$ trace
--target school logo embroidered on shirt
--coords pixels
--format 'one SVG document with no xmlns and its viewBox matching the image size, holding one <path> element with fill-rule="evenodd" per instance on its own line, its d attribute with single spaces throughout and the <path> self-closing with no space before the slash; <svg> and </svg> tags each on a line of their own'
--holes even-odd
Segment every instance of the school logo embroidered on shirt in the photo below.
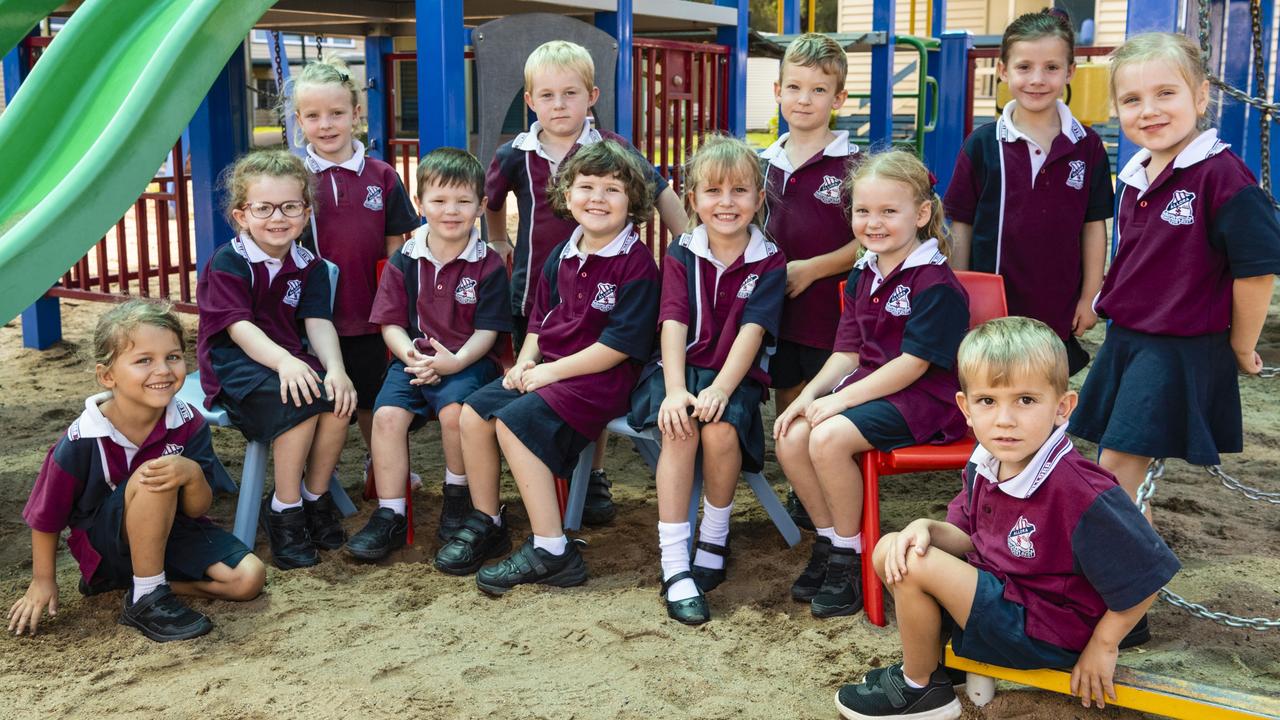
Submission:
<svg viewBox="0 0 1280 720">
<path fill-rule="evenodd" d="M 179 444 L 171 443 L 167 443 L 161 454 L 163 456 L 180 455 L 184 450 L 184 446 Z"/>
<path fill-rule="evenodd" d="M 302 281 L 298 279 L 292 279 L 287 281 L 287 289 L 283 299 L 285 304 L 296 308 L 300 301 L 302 290 Z"/>
<path fill-rule="evenodd" d="M 825 204 L 837 205 L 841 203 L 841 193 L 842 179 L 836 176 L 824 175 L 822 183 L 813 196 Z"/>
<path fill-rule="evenodd" d="M 477 304 L 476 288 L 477 282 L 472 278 L 462 277 L 455 291 L 455 301 L 460 304 Z"/>
<path fill-rule="evenodd" d="M 595 297 L 591 304 L 592 307 L 603 312 L 610 312 L 616 305 L 617 288 L 616 284 L 610 283 L 599 283 Z"/>
<path fill-rule="evenodd" d="M 1069 174 L 1066 181 L 1066 185 L 1077 190 L 1082 189 L 1084 185 L 1086 166 L 1084 161 L 1080 160 L 1074 160 L 1069 162 Z"/>
<path fill-rule="evenodd" d="M 1184 190 L 1175 190 L 1172 198 L 1159 217 L 1174 226 L 1187 225 L 1194 223 L 1193 205 L 1192 204 L 1196 197 L 1195 193 Z"/>
<path fill-rule="evenodd" d="M 746 299 L 750 297 L 756 286 L 759 276 L 756 274 L 752 273 L 745 278 L 737 293 L 737 297 L 741 299 Z"/>
<path fill-rule="evenodd" d="M 1027 520 L 1024 516 L 1020 516 L 1008 535 L 1007 542 L 1010 552 L 1017 557 L 1030 559 L 1036 557 L 1035 548 L 1030 536 L 1036 531 L 1036 526 Z"/>
<path fill-rule="evenodd" d="M 367 186 L 367 195 L 363 205 L 370 210 L 375 211 L 381 211 L 383 208 L 383 201 L 382 188 L 378 186 Z"/>
<path fill-rule="evenodd" d="M 891 293 L 885 305 L 885 310 L 895 316 L 906 316 L 911 314 L 911 307 L 909 299 L 910 288 L 899 284 Z"/>
</svg>

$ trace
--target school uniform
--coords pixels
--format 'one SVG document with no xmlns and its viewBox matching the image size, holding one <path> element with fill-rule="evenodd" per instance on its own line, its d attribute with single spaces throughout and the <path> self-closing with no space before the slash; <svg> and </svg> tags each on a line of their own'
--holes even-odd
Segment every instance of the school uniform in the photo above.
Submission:
<svg viewBox="0 0 1280 720">
<path fill-rule="evenodd" d="M 974 131 L 965 141 L 943 202 L 948 219 L 973 226 L 969 269 L 1003 275 L 1010 314 L 1033 317 L 1047 323 L 1067 345 L 1072 375 L 1087 364 L 1089 359 L 1071 331 L 1083 279 L 1081 234 L 1085 224 L 1112 217 L 1114 201 L 1108 156 L 1099 135 L 1076 120 L 1063 102 L 1057 102 L 1062 132 L 1044 149 L 1011 122 L 1016 103 L 1008 102 L 1000 118 Z"/>
<path fill-rule="evenodd" d="M 624 354 L 629 358 L 604 371 L 559 381 L 525 394 L 503 388 L 501 378 L 474 392 L 466 401 L 483 419 L 499 418 L 552 472 L 567 478 L 576 465 L 578 454 L 615 418 L 627 412 L 629 398 L 643 364 L 651 355 L 660 296 L 657 269 L 652 253 L 629 223 L 608 245 L 590 256 L 578 249 L 583 233 L 578 227 L 567 240 L 557 246 L 542 271 L 527 332 L 537 336 L 543 363 L 559 360 L 598 342 Z"/>
<path fill-rule="evenodd" d="M 433 338 L 456 354 L 477 330 L 492 330 L 500 335 L 489 352 L 455 374 L 443 376 L 438 384 L 414 385 L 403 361 L 393 359 L 374 406 L 396 406 L 418 415 L 414 422 L 419 425 L 451 403 L 460 403 L 475 390 L 501 375 L 500 346 L 512 329 L 509 307 L 509 286 L 505 264 L 481 239 L 479 231 L 474 229 L 466 246 L 457 257 L 444 263 L 433 255 L 427 241 L 430 227 L 423 225 L 386 264 L 369 320 L 381 326 L 396 326 L 405 329 L 421 354 L 433 355 L 437 352 L 426 339 Z"/>
<path fill-rule="evenodd" d="M 236 322 L 247 320 L 293 356 L 305 362 L 323 378 L 325 371 L 318 358 L 304 348 L 303 320 L 310 318 L 331 320 L 328 268 L 310 252 L 295 243 L 281 261 L 268 256 L 249 236 L 242 234 L 216 250 L 198 281 L 197 298 L 200 319 L 197 346 L 201 382 L 207 409 L 216 402 L 224 405 L 232 422 L 251 441 L 271 442 L 281 434 L 313 416 L 333 410 L 333 403 L 322 396 L 300 406 L 280 402 L 280 384 L 277 372 L 253 360 L 231 337 L 228 328 Z"/>
<path fill-rule="evenodd" d="M 838 131 L 832 143 L 797 167 L 793 166 L 784 148 L 790 134 L 784 134 L 760 155 L 766 174 L 765 232 L 778 246 L 789 261 L 809 259 L 839 250 L 854 240 L 851 223 L 851 199 L 847 179 L 851 167 L 857 160 L 859 148 L 850 142 L 847 131 Z M 816 280 L 797 297 L 784 299 L 777 349 L 770 366 L 774 387 L 789 388 L 805 383 L 816 375 L 830 355 L 840 316 L 840 283 L 845 276 L 837 275 Z"/>
<path fill-rule="evenodd" d="M 300 242 L 318 256 L 334 262 L 341 272 L 333 304 L 333 320 L 339 336 L 345 368 L 357 391 L 359 408 L 371 408 L 386 368 L 386 349 L 377 326 L 368 319 L 378 285 L 376 270 L 378 262 L 387 257 L 386 237 L 411 232 L 420 225 L 420 219 L 398 174 L 392 166 L 375 158 L 367 157 L 362 143 L 354 141 L 355 154 L 344 163 L 334 163 L 316 155 L 310 144 L 304 163 L 315 179 L 315 201 L 311 221 Z"/>
<path fill-rule="evenodd" d="M 670 320 L 686 325 L 685 370 L 687 390 L 696 396 L 712 384 L 724 365 L 741 328 L 748 323 L 762 327 L 766 334 L 745 376 L 728 399 L 720 421 L 733 425 L 738 435 L 744 470 L 758 473 L 764 466 L 764 437 L 760 406 L 769 386 L 769 359 L 778 333 L 786 287 L 786 257 L 756 226 L 750 226 L 750 238 L 742 255 L 726 266 L 712 254 L 705 226 L 699 226 L 670 246 L 663 269 L 662 294 L 658 325 Z M 644 377 L 632 396 L 628 421 L 635 430 L 657 427 L 658 413 L 666 392 L 660 357 L 646 368 Z"/>
<path fill-rule="evenodd" d="M 860 366 L 837 383 L 833 394 L 858 381 L 905 352 L 931 363 L 925 374 L 905 389 L 842 412 L 877 450 L 888 451 L 909 445 L 953 442 L 967 435 L 967 425 L 954 400 L 959 387 L 956 371 L 956 352 L 969 326 L 968 296 L 942 255 L 934 238 L 923 243 L 899 265 L 884 275 L 875 252 L 866 252 L 855 265 L 846 282 L 845 305 L 833 351 L 858 353 Z"/>
<path fill-rule="evenodd" d="M 1003 482 L 998 481 L 999 462 L 979 444 L 963 473 L 963 489 L 948 505 L 947 521 L 968 534 L 975 548 L 964 558 L 980 572 L 978 584 L 967 626 L 953 628 L 952 643 L 957 655 L 1002 666 L 1023 669 L 1072 666 L 1092 636 L 1096 624 L 1108 610 L 1123 611 L 1132 608 L 1164 586 L 1179 571 L 1180 563 L 1109 472 L 1080 455 L 1066 436 L 1066 425 L 1056 428 L 1021 473 Z"/>
<path fill-rule="evenodd" d="M 214 452 L 209 427 L 195 408 L 173 397 L 159 422 L 139 447 L 129 440 L 104 416 L 99 406 L 113 397 L 109 390 L 87 398 L 84 410 L 48 452 L 22 514 L 25 521 L 35 531 L 58 534 L 66 527 L 72 528 L 66 543 L 86 583 L 119 588 L 128 587 L 134 575 L 124 525 L 124 498 L 128 480 L 144 463 L 167 455 L 180 455 L 198 463 L 212 487 L 235 487 Z M 190 518 L 178 510 L 165 547 L 164 571 L 171 580 L 197 581 L 207 579 L 205 569 L 220 562 L 234 568 L 251 550 L 229 533 L 213 525 L 209 518 Z"/>
<path fill-rule="evenodd" d="M 1117 250 L 1095 305 L 1099 315 L 1112 321 L 1106 339 L 1081 391 L 1081 403 L 1073 418 L 1072 433 L 1113 450 L 1149 457 L 1178 457 L 1196 465 L 1218 464 L 1220 452 L 1241 452 L 1243 444 L 1237 368 L 1229 337 L 1234 279 L 1280 273 L 1280 228 L 1269 200 L 1243 162 L 1210 129 L 1195 138 L 1153 181 L 1147 179 L 1148 150 L 1140 150 L 1119 174 L 1120 208 L 1115 230 Z"/>
<path fill-rule="evenodd" d="M 536 120 L 528 130 L 499 147 L 487 171 L 485 189 L 488 211 L 502 210 L 509 192 L 515 193 L 519 218 L 511 275 L 511 310 L 516 324 L 513 339 L 517 355 L 523 342 L 536 294 L 536 286 L 540 272 L 556 247 L 577 228 L 576 220 L 556 216 L 547 197 L 547 188 L 558 172 L 559 166 L 582 147 L 604 140 L 614 141 L 640 155 L 625 138 L 612 132 L 596 129 L 588 117 L 577 141 L 559 163 L 552 160 L 539 141 L 540 125 Z M 655 199 L 667 188 L 667 181 L 653 169 L 652 176 Z M 652 167 L 646 158 L 645 165 Z"/>
</svg>

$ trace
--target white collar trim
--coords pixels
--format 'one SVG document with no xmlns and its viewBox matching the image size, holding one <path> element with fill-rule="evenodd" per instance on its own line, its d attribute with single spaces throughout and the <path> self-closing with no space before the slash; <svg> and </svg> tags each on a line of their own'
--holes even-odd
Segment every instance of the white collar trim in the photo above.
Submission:
<svg viewBox="0 0 1280 720">
<path fill-rule="evenodd" d="M 283 262 L 267 254 L 248 233 L 243 232 L 232 240 L 233 249 L 250 263 L 264 262 L 268 265 L 282 266 Z M 310 262 L 314 260 L 314 256 L 307 250 L 295 242 L 290 245 L 290 254 L 297 269 L 304 269 Z"/>
<path fill-rule="evenodd" d="M 632 224 L 628 223 L 619 234 L 604 247 L 593 254 L 599 257 L 612 257 L 629 253 L 633 245 L 639 240 L 639 235 L 635 232 Z M 584 234 L 583 229 L 578 225 L 560 254 L 561 259 L 577 258 L 584 263 L 588 255 L 579 249 L 579 243 Z"/>
<path fill-rule="evenodd" d="M 1172 167 L 1176 169 L 1187 168 L 1216 155 L 1229 148 L 1229 144 L 1219 140 L 1217 130 L 1211 128 L 1203 132 L 1184 148 L 1173 160 Z M 1141 192 L 1148 189 L 1149 183 L 1146 172 L 1146 165 L 1151 157 L 1150 150 L 1140 149 L 1126 164 L 1119 174 L 1119 180 Z"/>
<path fill-rule="evenodd" d="M 699 225 L 690 232 L 680 236 L 679 243 L 695 255 L 711 263 L 722 270 L 727 269 L 713 254 L 709 246 L 709 237 L 704 225 Z M 749 240 L 743 254 L 743 263 L 750 263 L 758 262 L 776 253 L 777 249 L 776 245 L 768 239 L 756 225 L 752 224 L 749 227 Z"/>
<path fill-rule="evenodd" d="M 527 132 L 522 133 L 513 140 L 513 148 L 524 151 L 532 151 L 542 153 L 543 146 L 538 138 L 541 128 L 539 121 L 534 121 Z M 583 129 L 575 143 L 584 146 L 600 141 L 604 138 L 599 131 L 594 128 L 592 118 L 588 117 L 584 122 Z"/>
<path fill-rule="evenodd" d="M 946 263 L 946 256 L 941 253 L 938 248 L 938 240 L 934 237 L 924 242 L 906 258 L 901 267 L 903 271 L 915 267 L 930 265 L 940 265 Z M 854 265 L 859 268 L 871 270 L 874 274 L 876 281 L 872 286 L 872 292 L 883 282 L 884 276 L 878 266 L 878 254 L 868 250 Z"/>
<path fill-rule="evenodd" d="M 311 173 L 318 173 L 333 167 L 340 167 L 358 174 L 362 173 L 365 163 L 365 146 L 358 140 L 353 139 L 353 145 L 354 151 L 352 157 L 341 163 L 335 163 L 321 157 L 315 153 L 314 145 L 309 143 L 306 147 L 306 164 Z"/>
<path fill-rule="evenodd" d="M 1008 496 L 1026 500 L 1040 487 L 1062 459 L 1074 449 L 1073 442 L 1066 436 L 1067 424 L 1065 423 L 1056 428 L 1037 451 L 1028 464 L 1021 472 L 1008 480 L 1001 482 L 998 477 L 1000 462 L 980 444 L 975 449 L 969 461 L 975 465 L 977 474 L 991 483 L 998 483 L 997 487 Z"/>
<path fill-rule="evenodd" d="M 760 154 L 761 159 L 767 160 L 769 164 L 779 168 L 789 173 L 795 171 L 785 150 L 785 144 L 789 137 L 790 133 L 784 133 L 772 144 Z M 835 132 L 835 138 L 823 150 L 823 155 L 829 157 L 847 157 L 857 153 L 858 147 L 849 141 L 849 132 L 844 130 Z"/>
<path fill-rule="evenodd" d="M 997 134 L 1000 140 L 1006 142 L 1014 142 L 1024 139 L 1029 142 L 1035 143 L 1030 137 L 1019 130 L 1013 122 L 1013 114 L 1016 103 L 1015 99 L 1006 104 L 998 121 Z M 1074 117 L 1069 108 L 1063 101 L 1057 100 L 1057 109 L 1060 121 L 1061 134 L 1066 136 L 1073 145 L 1085 137 L 1085 131 L 1083 125 Z M 1047 152 L 1049 148 L 1042 148 Z"/>
<path fill-rule="evenodd" d="M 401 253 L 413 259 L 424 259 L 432 263 L 438 269 L 448 263 L 442 262 L 433 255 L 428 245 L 429 225 L 425 224 L 413 231 L 410 238 L 401 248 Z M 481 234 L 478 228 L 473 227 L 466 247 L 455 259 L 471 263 L 482 261 L 486 257 L 488 249 L 486 244 L 481 239 Z"/>
<path fill-rule="evenodd" d="M 73 424 L 73 432 L 68 433 L 74 437 L 93 438 L 109 437 L 115 442 L 123 447 L 138 449 L 135 445 L 116 429 L 108 418 L 103 414 L 100 405 L 113 398 L 112 391 L 105 391 L 86 398 L 84 411 Z M 180 427 L 193 416 L 191 409 L 175 396 L 166 407 L 164 417 L 165 429 L 170 430 Z"/>
</svg>

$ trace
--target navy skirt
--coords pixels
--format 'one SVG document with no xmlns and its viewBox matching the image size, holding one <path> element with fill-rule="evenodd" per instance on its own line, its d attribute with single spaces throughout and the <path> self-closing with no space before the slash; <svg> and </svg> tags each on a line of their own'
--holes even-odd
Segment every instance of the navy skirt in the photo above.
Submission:
<svg viewBox="0 0 1280 720">
<path fill-rule="evenodd" d="M 1069 432 L 1106 449 L 1153 458 L 1180 458 L 1191 464 L 1208 465 L 1219 464 L 1219 454 L 1240 452 L 1243 447 L 1241 409 L 1236 362 L 1227 332 L 1191 337 L 1151 335 L 1129 330 L 1112 324 L 1082 387 L 1080 404 L 1070 419 Z"/>
<path fill-rule="evenodd" d="M 241 400 L 237 401 L 225 392 L 220 393 L 216 401 L 227 410 L 229 420 L 250 441 L 270 443 L 279 436 L 314 416 L 334 410 L 333 402 L 324 398 L 323 376 L 318 384 L 321 394 L 320 399 L 313 396 L 311 404 L 304 403 L 299 407 L 295 406 L 291 396 L 287 403 L 281 403 L 279 375 L 272 374 Z"/>
<path fill-rule="evenodd" d="M 720 421 L 731 424 L 737 432 L 742 458 L 742 469 L 747 472 L 761 472 L 764 461 L 764 436 L 760 405 L 764 400 L 765 390 L 756 380 L 744 379 L 729 397 Z M 662 369 L 652 367 L 633 392 L 627 421 L 632 428 L 638 431 L 657 427 L 658 412 L 666 395 L 665 382 Z M 686 387 L 695 397 L 714 382 L 719 371 L 686 365 Z"/>
<path fill-rule="evenodd" d="M 556 475 L 563 478 L 571 478 L 578 462 L 579 454 L 593 441 L 577 431 L 559 416 L 540 396 L 533 392 L 523 394 L 503 387 L 501 377 L 469 394 L 465 402 L 484 420 L 498 419 L 536 456 Z"/>
</svg>

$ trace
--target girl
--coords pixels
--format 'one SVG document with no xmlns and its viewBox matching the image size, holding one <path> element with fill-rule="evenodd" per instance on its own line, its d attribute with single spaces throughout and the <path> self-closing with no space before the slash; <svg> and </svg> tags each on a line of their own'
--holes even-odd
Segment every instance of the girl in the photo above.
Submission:
<svg viewBox="0 0 1280 720">
<path fill-rule="evenodd" d="M 1280 270 L 1280 232 L 1268 198 L 1242 161 L 1207 127 L 1208 85 L 1198 49 L 1185 36 L 1149 33 L 1132 38 L 1113 54 L 1111 89 L 1123 133 L 1142 148 L 1121 170 L 1116 239 L 1118 248 L 1097 302 L 1098 315 L 1112 320 L 1105 341 L 1081 391 L 1081 406 L 1072 418 L 1071 433 L 1100 445 L 1100 464 L 1115 474 L 1121 485 L 1135 498 L 1150 458 L 1180 458 L 1200 466 L 1218 464 L 1219 453 L 1242 451 L 1242 424 L 1236 369 L 1255 375 L 1262 366 L 1255 348 L 1267 313 L 1275 273 Z"/>
<path fill-rule="evenodd" d="M 335 550 L 347 540 L 328 487 L 346 437 L 346 429 L 358 398 L 346 373 L 331 315 L 331 287 L 326 264 L 295 243 L 307 222 L 311 204 L 310 178 L 301 160 L 284 151 L 262 151 L 242 157 L 226 175 L 227 215 L 241 233 L 214 253 L 198 283 L 200 377 L 208 408 L 216 402 L 226 407 L 230 420 L 249 439 L 273 444 L 275 492 L 262 503 L 274 564 L 285 570 L 314 565 L 320 560 L 315 546 Z"/>
<path fill-rule="evenodd" d="M 778 460 L 815 524 L 817 536 L 808 565 L 792 587 L 792 598 L 809 603 L 817 618 L 853 614 L 862 608 L 860 575 L 862 480 L 855 455 L 873 449 L 888 451 L 913 444 L 950 442 L 966 435 L 966 424 L 954 398 L 959 388 L 955 368 L 956 352 L 968 326 L 967 296 L 946 262 L 940 200 L 933 191 L 931 174 L 914 155 L 897 150 L 871 156 L 852 172 L 853 232 L 866 251 L 850 274 L 845 288 L 844 307 L 831 358 L 774 423 Z"/>
<path fill-rule="evenodd" d="M 1078 122 L 1059 98 L 1074 74 L 1074 35 L 1069 21 L 1061 11 L 1045 11 L 1018 16 L 1004 32 L 997 71 L 1013 97 L 998 120 L 975 130 L 962 147 L 944 202 L 955 248 L 949 260 L 953 268 L 1000 273 L 1004 278 L 1010 314 L 1038 318 L 1054 329 L 1066 345 L 1072 375 L 1086 366 L 1090 357 L 1076 340 L 1097 322 L 1091 303 L 1101 285 L 1106 248 L 1106 219 L 1112 216 L 1114 200 L 1106 151 L 1098 135 Z"/>
<path fill-rule="evenodd" d="M 80 592 L 87 595 L 126 588 L 121 621 L 159 642 L 192 638 L 209 632 L 213 625 L 206 616 L 186 606 L 173 592 L 209 598 L 246 601 L 259 595 L 265 580 L 265 567 L 241 541 L 202 518 L 212 502 L 211 486 L 234 487 L 213 451 L 210 430 L 201 415 L 176 397 L 187 375 L 183 326 L 167 306 L 134 299 L 107 311 L 100 319 L 93 337 L 97 381 L 106 391 L 87 399 L 83 412 L 50 450 L 22 515 L 32 529 L 32 579 L 26 594 L 9 609 L 9 632 L 35 634 L 45 609 L 54 617 L 59 607 L 54 560 L 61 530 L 72 527 L 67 543 L 81 570 Z"/>
<path fill-rule="evenodd" d="M 760 405 L 768 388 L 767 359 L 777 335 L 786 285 L 786 259 L 755 225 L 764 200 L 764 177 L 755 153 L 742 141 L 724 137 L 709 137 L 686 164 L 686 205 L 699 222 L 671 246 L 664 266 L 661 311 L 661 362 L 652 366 L 633 395 L 629 422 L 636 430 L 658 427 L 664 438 L 657 468 L 659 516 L 658 530 L 662 559 L 662 588 L 669 616 L 685 624 L 699 624 L 711 619 L 705 594 L 725 579 L 729 524 L 735 486 L 742 466 L 753 472 L 763 468 L 764 442 Z M 687 545 L 692 529 L 686 519 L 699 447 L 706 490 L 697 554 L 691 571 Z"/>
<path fill-rule="evenodd" d="M 361 116 L 360 94 L 345 64 L 336 57 L 306 65 L 293 84 L 291 98 L 306 148 L 306 168 L 315 176 L 316 202 L 307 237 L 302 244 L 339 267 L 341 281 L 337 286 L 333 309 L 333 323 L 337 330 L 343 362 L 351 377 L 358 396 L 357 421 L 367 450 L 370 446 L 373 408 L 387 365 L 387 351 L 378 326 L 369 320 L 377 287 L 376 265 L 400 249 L 404 235 L 420 226 L 419 217 L 394 168 L 380 160 L 366 156 L 363 144 L 354 138 Z M 370 472 L 370 461 L 366 455 L 366 473 Z"/>
<path fill-rule="evenodd" d="M 528 512 L 533 534 L 513 555 L 477 573 L 477 585 L 486 592 L 500 595 L 518 584 L 535 582 L 565 587 L 583 583 L 588 575 L 578 547 L 564 536 L 552 475 L 570 476 L 580 453 L 610 420 L 624 414 L 642 364 L 651 354 L 659 299 L 658 272 L 650 249 L 640 240 L 634 226 L 651 218 L 653 207 L 652 171 L 645 161 L 620 143 L 607 140 L 585 146 L 565 162 L 549 192 L 558 214 L 570 214 L 580 227 L 554 249 L 538 282 L 526 338 L 510 372 L 468 396 L 460 417 L 463 459 L 469 478 L 474 511 L 434 559 L 437 567 L 450 574 L 472 574 L 487 559 L 508 551 L 510 534 L 499 501 L 499 447 L 508 462 Z"/>
</svg>

